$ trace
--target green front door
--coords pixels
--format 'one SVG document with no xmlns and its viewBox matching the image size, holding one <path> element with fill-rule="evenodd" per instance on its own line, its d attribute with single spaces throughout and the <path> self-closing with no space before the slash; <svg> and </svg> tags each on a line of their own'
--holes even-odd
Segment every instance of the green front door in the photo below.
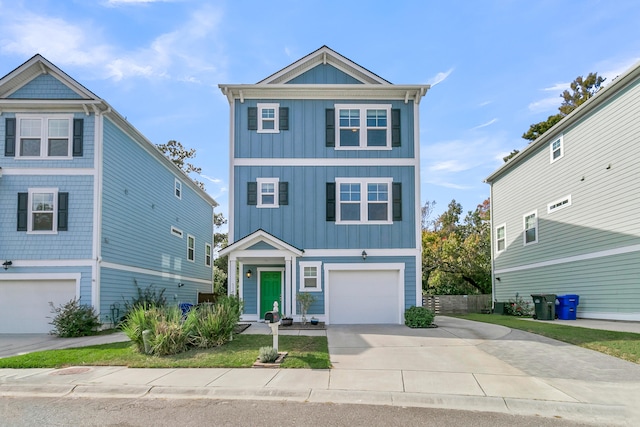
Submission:
<svg viewBox="0 0 640 427">
<path fill-rule="evenodd" d="M 264 318 L 265 312 L 272 310 L 274 301 L 277 301 L 279 306 L 280 311 L 282 311 L 281 291 L 281 271 L 262 271 L 260 274 L 260 309 L 259 318 Z"/>
</svg>

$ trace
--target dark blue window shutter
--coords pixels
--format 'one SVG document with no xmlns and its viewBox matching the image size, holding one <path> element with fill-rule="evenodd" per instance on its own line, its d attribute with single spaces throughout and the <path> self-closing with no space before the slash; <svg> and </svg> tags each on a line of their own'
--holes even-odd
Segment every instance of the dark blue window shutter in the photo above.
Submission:
<svg viewBox="0 0 640 427">
<path fill-rule="evenodd" d="M 331 221 L 336 222 L 336 186 L 335 182 L 326 183 L 326 221 Z"/>
<path fill-rule="evenodd" d="M 393 182 L 392 185 L 392 213 L 393 221 L 401 221 L 402 219 L 402 186 L 400 182 Z"/>
<path fill-rule="evenodd" d="M 248 107 L 248 130 L 257 130 L 258 128 L 258 119 L 257 115 L 258 111 L 257 107 Z"/>
<path fill-rule="evenodd" d="M 57 231 L 68 231 L 68 203 L 69 199 L 68 192 L 58 192 L 58 222 Z"/>
<path fill-rule="evenodd" d="M 17 212 L 17 231 L 27 231 L 28 206 L 28 193 L 18 193 Z"/>
<path fill-rule="evenodd" d="M 287 107 L 280 107 L 279 110 L 279 130 L 289 130 L 289 108 Z"/>
<path fill-rule="evenodd" d="M 257 182 L 248 182 L 247 185 L 247 204 L 250 205 L 257 205 Z"/>
<path fill-rule="evenodd" d="M 72 151 L 74 157 L 83 157 L 83 131 L 84 119 L 73 119 L 73 147 Z"/>
<path fill-rule="evenodd" d="M 16 118 L 6 118 L 5 123 L 5 157 L 15 157 L 16 130 Z"/>
<path fill-rule="evenodd" d="M 400 147 L 401 145 L 400 110 L 401 109 L 392 109 L 391 112 L 392 134 L 392 147 Z"/>
<path fill-rule="evenodd" d="M 278 188 L 279 196 L 279 205 L 288 205 L 288 182 L 279 182 L 279 190 Z"/>
<path fill-rule="evenodd" d="M 335 109 L 326 109 L 326 147 L 335 147 Z"/>
</svg>

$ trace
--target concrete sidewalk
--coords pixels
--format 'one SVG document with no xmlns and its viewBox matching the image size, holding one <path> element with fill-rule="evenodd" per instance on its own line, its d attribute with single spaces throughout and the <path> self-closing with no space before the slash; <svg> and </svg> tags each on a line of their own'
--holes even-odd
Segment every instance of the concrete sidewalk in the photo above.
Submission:
<svg viewBox="0 0 640 427">
<path fill-rule="evenodd" d="M 562 418 L 595 425 L 637 425 L 640 420 L 640 366 L 596 352 L 504 327 L 440 316 L 435 320 L 439 327 L 431 329 L 412 329 L 396 325 L 327 326 L 326 331 L 286 330 L 280 334 L 327 334 L 333 370 L 285 369 L 138 369 L 119 367 L 73 367 L 62 369 L 0 369 L 0 396 L 94 397 L 214 399 L 259 399 L 309 402 L 352 403 L 456 409 Z M 253 324 L 245 333 L 271 333 L 267 325 Z"/>
</svg>

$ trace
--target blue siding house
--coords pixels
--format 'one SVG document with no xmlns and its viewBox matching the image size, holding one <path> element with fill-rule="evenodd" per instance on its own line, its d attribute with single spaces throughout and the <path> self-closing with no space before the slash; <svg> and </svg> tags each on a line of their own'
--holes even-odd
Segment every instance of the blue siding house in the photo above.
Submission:
<svg viewBox="0 0 640 427">
<path fill-rule="evenodd" d="M 405 308 L 421 304 L 421 283 L 419 102 L 429 89 L 429 85 L 394 85 L 329 48 L 324 46 L 256 84 L 219 84 L 230 105 L 230 183 L 229 244 L 220 254 L 229 256 L 229 294 L 239 293 L 244 302 L 244 320 L 260 320 L 276 300 L 283 314 L 299 319 L 298 294 L 311 292 L 316 298 L 307 315 L 332 324 L 402 323 Z"/>
<path fill-rule="evenodd" d="M 0 80 L 0 264 L 0 333 L 45 333 L 51 330 L 51 302 L 57 306 L 75 298 L 94 307 L 105 325 L 115 322 L 124 311 L 124 302 L 137 295 L 136 285 L 142 290 L 152 285 L 158 292 L 164 288 L 168 302 L 195 302 L 199 291 L 212 292 L 212 272 L 213 209 L 217 204 L 112 107 L 41 56 L 36 55 Z"/>
</svg>

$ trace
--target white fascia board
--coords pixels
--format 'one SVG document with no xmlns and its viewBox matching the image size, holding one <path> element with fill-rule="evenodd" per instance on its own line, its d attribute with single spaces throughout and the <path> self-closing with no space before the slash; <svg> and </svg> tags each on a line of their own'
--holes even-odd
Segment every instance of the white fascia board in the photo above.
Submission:
<svg viewBox="0 0 640 427">
<path fill-rule="evenodd" d="M 395 257 L 400 256 L 415 257 L 421 253 L 421 249 L 417 248 L 402 248 L 396 249 L 392 248 L 378 249 L 371 249 L 365 247 L 357 249 L 309 249 L 304 251 L 304 258 L 337 257 L 361 257 L 363 249 L 367 251 L 367 257 Z M 366 268 L 367 262 L 363 260 L 363 264 Z"/>
<path fill-rule="evenodd" d="M 338 99 L 377 100 L 402 100 L 406 102 L 412 99 L 417 105 L 430 88 L 430 85 L 373 85 L 355 84 L 329 85 L 307 84 L 281 84 L 259 85 L 232 85 L 220 84 L 218 88 L 230 99 L 240 99 L 240 91 L 243 99 Z"/>
</svg>

